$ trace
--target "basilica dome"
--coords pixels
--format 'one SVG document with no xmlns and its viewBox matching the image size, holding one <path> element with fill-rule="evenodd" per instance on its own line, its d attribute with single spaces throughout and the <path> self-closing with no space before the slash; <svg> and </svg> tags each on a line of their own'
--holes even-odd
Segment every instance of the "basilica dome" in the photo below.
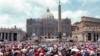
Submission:
<svg viewBox="0 0 100 56">
<path fill-rule="evenodd" d="M 43 16 L 42 18 L 45 19 L 54 19 L 54 17 L 52 13 L 51 13 L 49 9 L 47 9 L 47 11 Z"/>
</svg>

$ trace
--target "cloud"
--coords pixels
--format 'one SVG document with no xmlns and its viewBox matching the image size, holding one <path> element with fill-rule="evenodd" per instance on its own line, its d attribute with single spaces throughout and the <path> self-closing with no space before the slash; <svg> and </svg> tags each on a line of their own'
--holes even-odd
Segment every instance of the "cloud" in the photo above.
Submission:
<svg viewBox="0 0 100 56">
<path fill-rule="evenodd" d="M 94 16 L 97 18 L 100 18 L 100 16 L 98 15 Z"/>
<path fill-rule="evenodd" d="M 56 9 L 58 5 L 59 1 L 60 0 L 33 0 L 33 3 L 38 6 L 45 8 L 50 7 L 48 8 L 55 9 Z M 64 4 L 69 2 L 69 0 L 61 0 L 61 3 Z"/>
<path fill-rule="evenodd" d="M 78 0 L 79 2 L 86 3 L 94 3 L 100 1 L 100 0 Z"/>
<path fill-rule="evenodd" d="M 57 7 L 57 0 L 33 0 L 33 4 L 34 3 L 39 6 L 46 8 L 49 7 L 49 8 L 53 8 Z"/>
<path fill-rule="evenodd" d="M 61 4 L 62 2 L 64 4 L 69 2 L 69 0 L 61 0 Z"/>
<path fill-rule="evenodd" d="M 17 23 L 15 19 L 15 22 L 13 18 L 12 20 L 12 17 L 10 15 L 6 14 L 4 15 L 0 15 L 0 28 L 11 28 L 15 26 L 15 24 L 18 28 L 22 28 L 25 32 L 25 28 L 26 24 L 25 26 L 26 22 L 25 21 L 21 22 L 23 21 L 19 22 L 17 20 Z"/>
<path fill-rule="evenodd" d="M 16 18 L 17 17 L 22 17 L 28 15 L 24 13 L 26 12 L 25 11 L 27 3 L 26 3 L 22 0 L 0 0 L 0 15 L 6 14 L 10 14 L 9 15 Z"/>
<path fill-rule="evenodd" d="M 11 19 L 10 15 L 6 14 L 4 15 L 0 15 L 0 22 L 2 25 L 6 23 L 7 22 L 8 22 L 12 21 L 12 17 Z"/>
<path fill-rule="evenodd" d="M 10 6 L 20 11 L 22 11 L 24 7 L 23 5 L 25 5 L 25 2 L 22 0 L 0 0 L 0 5 L 3 6 L 1 5 Z"/>
<path fill-rule="evenodd" d="M 82 3 L 82 6 L 86 5 L 93 4 L 97 2 L 100 2 L 100 0 L 76 0 L 81 3 Z"/>
<path fill-rule="evenodd" d="M 90 14 L 86 11 L 82 10 L 73 11 L 75 12 L 68 10 L 70 11 L 66 11 L 62 12 L 62 19 L 67 18 L 71 19 L 73 24 L 75 22 L 77 21 L 80 21 L 81 17 L 84 16 L 88 16 Z M 56 11 L 52 11 L 52 12 L 56 19 L 58 18 L 58 12 Z"/>
</svg>

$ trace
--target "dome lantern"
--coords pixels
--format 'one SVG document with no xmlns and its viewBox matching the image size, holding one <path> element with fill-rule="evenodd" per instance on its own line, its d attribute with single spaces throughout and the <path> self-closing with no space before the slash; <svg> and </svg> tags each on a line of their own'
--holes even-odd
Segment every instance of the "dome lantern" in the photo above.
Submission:
<svg viewBox="0 0 100 56">
<path fill-rule="evenodd" d="M 50 12 L 49 8 L 47 8 L 47 12 Z"/>
</svg>

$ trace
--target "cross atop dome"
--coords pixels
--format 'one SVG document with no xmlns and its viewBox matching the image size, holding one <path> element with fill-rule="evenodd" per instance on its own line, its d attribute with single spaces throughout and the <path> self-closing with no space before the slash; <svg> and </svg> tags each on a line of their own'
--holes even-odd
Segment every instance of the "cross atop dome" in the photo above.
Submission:
<svg viewBox="0 0 100 56">
<path fill-rule="evenodd" d="M 47 12 L 50 12 L 49 8 L 47 8 Z"/>
</svg>

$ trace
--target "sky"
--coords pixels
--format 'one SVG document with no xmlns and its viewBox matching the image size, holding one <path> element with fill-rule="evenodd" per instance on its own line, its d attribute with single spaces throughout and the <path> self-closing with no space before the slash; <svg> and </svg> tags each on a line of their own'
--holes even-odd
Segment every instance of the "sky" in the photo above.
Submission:
<svg viewBox="0 0 100 56">
<path fill-rule="evenodd" d="M 41 19 L 44 13 L 46 12 L 47 8 L 49 8 L 51 13 L 52 13 L 57 20 L 58 16 L 58 4 L 59 0 L 0 0 L 0 28 L 13 28 L 15 25 L 19 28 L 25 31 L 26 31 L 26 21 L 28 18 Z M 71 19 L 72 24 L 78 21 L 80 21 L 82 16 L 87 16 L 91 17 L 100 18 L 100 0 L 61 0 L 61 4 L 62 8 L 61 7 L 62 11 L 62 19 L 67 18 Z"/>
</svg>

